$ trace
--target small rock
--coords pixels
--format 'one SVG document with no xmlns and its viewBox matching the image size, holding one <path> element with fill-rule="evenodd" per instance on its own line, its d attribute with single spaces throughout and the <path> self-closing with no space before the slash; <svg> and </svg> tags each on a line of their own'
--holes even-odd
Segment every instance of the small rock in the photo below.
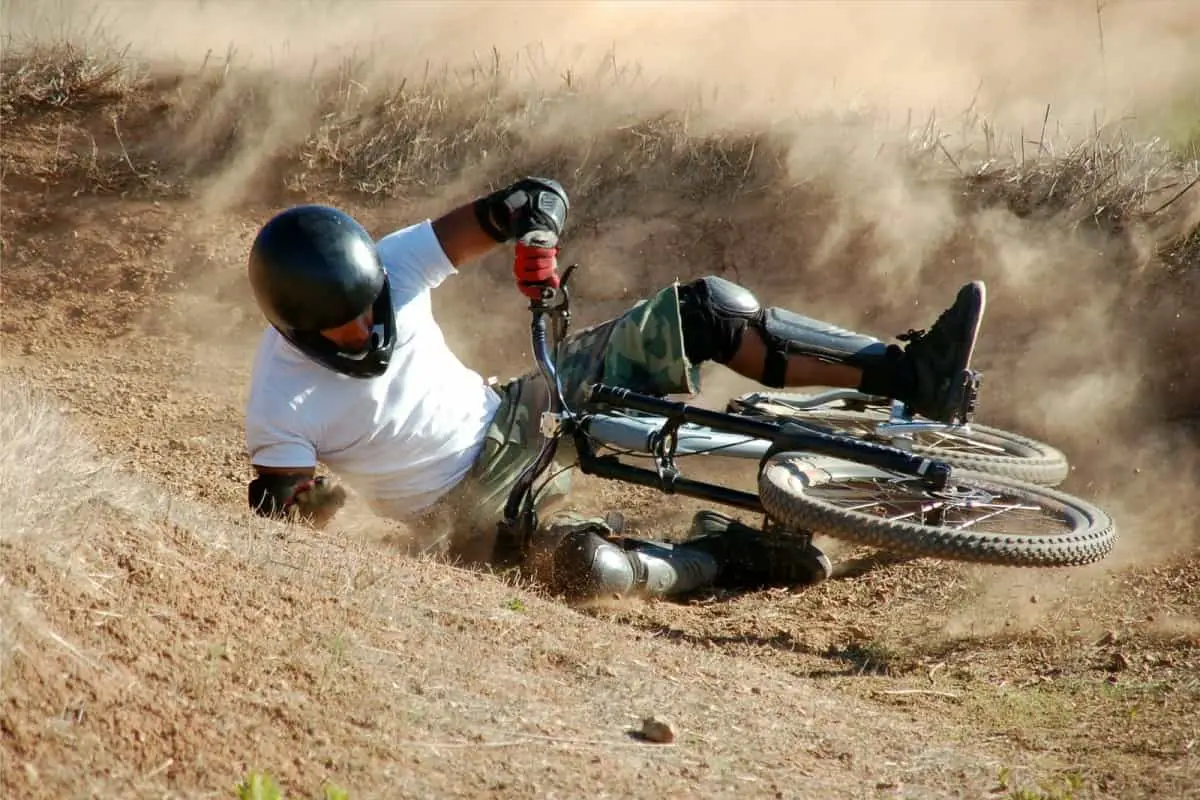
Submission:
<svg viewBox="0 0 1200 800">
<path fill-rule="evenodd" d="M 1108 645 L 1115 644 L 1119 639 L 1119 634 L 1114 630 L 1109 630 L 1104 633 L 1097 643 L 1099 645 Z"/>
<path fill-rule="evenodd" d="M 1109 668 L 1110 671 L 1122 671 L 1130 667 L 1130 663 L 1127 657 L 1123 654 L 1119 652 L 1115 652 L 1110 659 Z"/>
<path fill-rule="evenodd" d="M 675 738 L 675 730 L 670 722 L 654 716 L 643 718 L 640 736 L 643 740 L 656 743 L 672 743 Z"/>
</svg>

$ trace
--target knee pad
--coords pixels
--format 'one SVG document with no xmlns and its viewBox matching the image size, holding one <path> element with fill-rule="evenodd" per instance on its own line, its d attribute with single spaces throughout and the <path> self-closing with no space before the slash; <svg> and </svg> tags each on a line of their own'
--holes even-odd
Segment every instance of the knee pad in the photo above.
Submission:
<svg viewBox="0 0 1200 800">
<path fill-rule="evenodd" d="M 760 327 L 763 313 L 757 298 L 747 289 L 726 279 L 714 276 L 707 276 L 679 286 L 678 292 L 685 353 L 693 365 L 708 360 L 726 364 L 739 349 L 746 326 Z"/>
<path fill-rule="evenodd" d="M 566 534 L 558 544 L 552 556 L 554 589 L 573 599 L 589 599 L 604 596 L 627 596 L 640 584 L 645 583 L 646 575 L 639 562 L 618 545 L 589 530 L 575 530 Z"/>
<path fill-rule="evenodd" d="M 886 354 L 887 346 L 873 337 L 862 335 L 777 307 L 764 308 L 750 291 L 735 283 L 715 276 L 707 276 L 678 287 L 685 354 L 693 364 L 709 359 L 725 365 L 739 349 L 746 328 L 753 329 L 765 343 L 766 355 L 760 382 L 769 387 L 778 388 L 784 385 L 789 354 L 804 354 L 826 361 L 864 367 L 875 363 Z"/>
<path fill-rule="evenodd" d="M 767 347 L 761 382 L 770 387 L 783 387 L 789 346 L 786 338 L 777 335 L 769 323 L 769 315 L 778 309 L 764 309 L 748 289 L 725 279 L 714 276 L 706 276 L 679 287 L 680 307 L 685 353 L 692 363 L 711 360 L 725 365 L 740 347 L 745 330 L 750 327 L 759 334 Z"/>
</svg>

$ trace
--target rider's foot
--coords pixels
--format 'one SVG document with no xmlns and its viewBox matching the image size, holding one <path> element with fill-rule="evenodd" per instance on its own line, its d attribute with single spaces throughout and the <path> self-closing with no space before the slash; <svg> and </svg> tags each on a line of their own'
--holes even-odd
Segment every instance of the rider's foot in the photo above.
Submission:
<svg viewBox="0 0 1200 800">
<path fill-rule="evenodd" d="M 721 566 L 714 585 L 724 588 L 749 589 L 783 586 L 816 584 L 832 576 L 832 565 L 827 556 L 805 536 L 788 537 L 771 534 L 711 510 L 702 510 L 694 516 L 689 536 L 681 547 L 703 550 L 714 556 Z"/>
<path fill-rule="evenodd" d="M 982 281 L 973 281 L 960 288 L 954 303 L 940 315 L 929 329 L 909 332 L 896 338 L 909 343 L 902 350 L 896 345 L 889 347 L 889 357 L 878 365 L 865 368 L 860 389 L 866 393 L 882 395 L 900 400 L 912 411 L 933 420 L 950 423 L 959 415 L 967 382 L 967 374 L 986 305 L 986 287 Z"/>
</svg>

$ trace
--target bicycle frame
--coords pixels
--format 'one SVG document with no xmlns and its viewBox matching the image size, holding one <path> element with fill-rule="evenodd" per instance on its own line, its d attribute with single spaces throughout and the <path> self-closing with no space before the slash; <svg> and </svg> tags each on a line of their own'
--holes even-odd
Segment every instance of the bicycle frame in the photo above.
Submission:
<svg viewBox="0 0 1200 800">
<path fill-rule="evenodd" d="M 872 430 L 875 436 L 889 441 L 893 447 L 908 450 L 913 446 L 915 435 L 923 433 L 955 432 L 969 434 L 971 429 L 970 422 L 947 423 L 933 420 L 914 420 L 912 412 L 903 402 L 869 395 L 854 389 L 831 389 L 806 397 L 802 400 L 769 392 L 756 392 L 737 399 L 752 401 L 765 401 L 768 405 L 775 404 L 791 410 L 802 411 L 817 409 L 837 401 L 846 402 L 845 410 L 861 411 L 871 407 L 887 406 L 887 416 L 874 424 Z"/>
<path fill-rule="evenodd" d="M 765 412 L 769 416 L 777 406 L 776 417 L 788 417 L 792 413 L 821 408 L 839 400 L 847 400 L 846 411 L 890 403 L 889 415 L 869 426 L 875 441 L 908 451 L 914 448 L 917 434 L 929 432 L 970 434 L 970 423 L 946 423 L 928 420 L 916 420 L 902 402 L 886 400 L 881 404 L 878 398 L 850 389 L 835 389 L 801 397 L 790 394 L 750 393 L 729 401 L 725 410 L 738 416 L 756 418 Z M 639 413 L 627 414 L 618 410 L 588 415 L 586 428 L 589 438 L 612 448 L 640 454 L 652 453 L 652 442 L 666 421 L 663 416 Z M 719 452 L 722 456 L 744 459 L 760 459 L 771 443 L 767 440 L 732 434 L 689 423 L 680 427 L 676 447 L 681 456 Z M 739 408 L 744 404 L 755 414 Z M 812 421 L 804 421 L 806 427 L 812 427 Z"/>
<path fill-rule="evenodd" d="M 794 423 L 754 419 L 727 412 L 714 411 L 602 384 L 590 387 L 583 412 L 568 407 L 549 342 L 547 317 L 554 323 L 554 353 L 566 336 L 570 319 L 568 283 L 577 265 L 565 269 L 558 289 L 545 288 L 541 299 L 530 301 L 532 351 L 539 370 L 549 388 L 549 406 L 542 416 L 541 430 L 545 439 L 537 457 L 521 474 L 509 494 L 498 533 L 496 560 L 502 564 L 514 564 L 522 557 L 538 522 L 533 484 L 553 464 L 561 437 L 571 435 L 578 458 L 578 467 L 583 473 L 658 489 L 667 494 L 678 494 L 766 514 L 758 495 L 684 477 L 675 463 L 680 426 L 689 424 L 770 443 L 759 458 L 760 468 L 774 453 L 797 451 L 860 463 L 901 475 L 923 478 L 933 489 L 945 488 L 953 470 L 945 462 L 914 455 L 904 450 L 855 439 L 818 432 Z M 594 419 L 604 419 L 604 408 L 634 411 L 661 417 L 665 420 L 649 437 L 647 450 L 656 460 L 655 470 L 622 463 L 617 455 L 597 455 L 587 428 Z"/>
</svg>

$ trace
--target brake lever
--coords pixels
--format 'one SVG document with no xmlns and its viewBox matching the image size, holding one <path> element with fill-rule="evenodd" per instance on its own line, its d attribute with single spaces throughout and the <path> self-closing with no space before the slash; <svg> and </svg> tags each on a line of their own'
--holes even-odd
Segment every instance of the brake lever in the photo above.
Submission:
<svg viewBox="0 0 1200 800">
<path fill-rule="evenodd" d="M 559 278 L 559 287 L 543 286 L 540 299 L 530 299 L 529 308 L 532 313 L 549 313 L 556 312 L 561 309 L 563 314 L 569 317 L 570 294 L 568 284 L 579 264 L 570 264 Z"/>
</svg>

